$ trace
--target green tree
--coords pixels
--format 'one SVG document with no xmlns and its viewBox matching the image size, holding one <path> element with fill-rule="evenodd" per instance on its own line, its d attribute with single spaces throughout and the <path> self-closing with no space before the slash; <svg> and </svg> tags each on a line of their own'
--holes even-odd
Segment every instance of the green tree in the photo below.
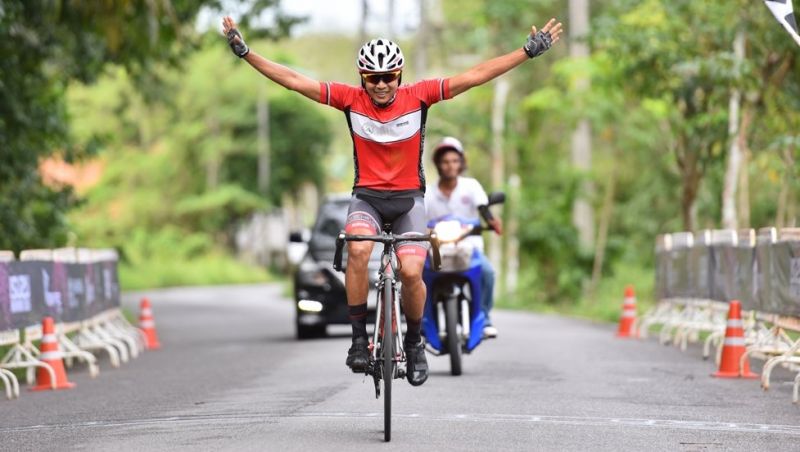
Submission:
<svg viewBox="0 0 800 452">
<path fill-rule="evenodd" d="M 278 205 L 285 193 L 296 193 L 303 183 L 312 182 L 321 189 L 324 184 L 324 161 L 331 140 L 328 121 L 312 103 L 283 91 L 270 93 L 270 137 L 273 163 L 269 196 L 265 197 L 258 191 L 256 138 L 257 130 L 257 93 L 264 81 L 246 65 L 234 58 L 220 37 L 209 35 L 202 48 L 185 61 L 186 72 L 164 67 L 159 68 L 165 95 L 157 101 L 146 103 L 125 70 L 112 71 L 93 85 L 74 84 L 69 91 L 70 107 L 75 116 L 73 132 L 77 141 L 105 132 L 101 156 L 107 165 L 101 183 L 87 193 L 85 203 L 71 215 L 82 240 L 96 241 L 127 248 L 129 231 L 138 231 L 155 237 L 165 228 L 179 231 L 169 237 L 194 236 L 192 252 L 205 252 L 231 243 L 232 226 L 253 212 Z"/>
<path fill-rule="evenodd" d="M 197 2 L 103 2 L 56 2 L 9 0 L 0 4 L 0 119 L 0 151 L 2 158 L 0 169 L 0 248 L 19 249 L 36 246 L 54 246 L 63 242 L 66 236 L 64 213 L 76 200 L 69 188 L 53 189 L 43 185 L 38 174 L 38 160 L 59 148 L 69 161 L 92 148 L 78 149 L 70 146 L 67 139 L 68 123 L 64 99 L 67 81 L 73 78 L 92 81 L 109 61 L 128 65 L 132 73 L 144 75 L 149 61 L 174 58 L 182 46 L 177 45 L 201 4 Z"/>
<path fill-rule="evenodd" d="M 109 63 L 124 67 L 148 99 L 160 96 L 157 65 L 161 63 L 178 64 L 197 43 L 193 19 L 203 6 L 218 10 L 222 1 L 169 0 L 157 1 L 129 0 L 113 2 L 78 1 L 4 0 L 0 5 L 0 177 L 0 248 L 17 250 L 29 247 L 45 247 L 63 244 L 67 233 L 64 212 L 77 202 L 69 187 L 51 188 L 43 185 L 38 174 L 38 161 L 58 150 L 68 162 L 94 152 L 96 140 L 75 143 L 68 140 L 69 121 L 64 98 L 70 79 L 93 83 Z M 277 6 L 277 0 L 247 1 L 241 9 L 244 14 Z M 278 14 L 273 34 L 283 36 L 297 19 Z"/>
</svg>

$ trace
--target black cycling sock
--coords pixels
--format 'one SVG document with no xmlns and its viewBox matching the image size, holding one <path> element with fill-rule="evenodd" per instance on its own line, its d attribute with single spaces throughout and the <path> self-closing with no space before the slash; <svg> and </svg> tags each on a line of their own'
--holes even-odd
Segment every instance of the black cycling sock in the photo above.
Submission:
<svg viewBox="0 0 800 452">
<path fill-rule="evenodd" d="M 407 331 L 404 340 L 405 343 L 414 345 L 418 344 L 421 340 L 421 319 L 413 320 L 407 317 L 406 319 Z"/>
<path fill-rule="evenodd" d="M 367 302 L 359 305 L 348 305 L 349 316 L 352 327 L 352 335 L 354 339 L 358 337 L 367 338 L 366 324 L 367 314 Z"/>
</svg>

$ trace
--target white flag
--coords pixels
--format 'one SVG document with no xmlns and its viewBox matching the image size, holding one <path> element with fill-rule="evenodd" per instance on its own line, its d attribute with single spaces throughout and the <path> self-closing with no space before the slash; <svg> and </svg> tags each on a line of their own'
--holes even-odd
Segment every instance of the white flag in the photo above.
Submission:
<svg viewBox="0 0 800 452">
<path fill-rule="evenodd" d="M 792 0 L 764 0 L 766 5 L 781 24 L 789 33 L 798 45 L 800 45 L 800 32 L 798 31 L 798 27 L 796 17 L 793 11 Z"/>
</svg>

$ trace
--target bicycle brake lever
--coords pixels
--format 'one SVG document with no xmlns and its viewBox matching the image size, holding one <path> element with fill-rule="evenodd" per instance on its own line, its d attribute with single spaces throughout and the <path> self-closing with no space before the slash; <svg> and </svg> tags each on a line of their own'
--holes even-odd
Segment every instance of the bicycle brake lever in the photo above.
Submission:
<svg viewBox="0 0 800 452">
<path fill-rule="evenodd" d="M 341 232 L 336 239 L 336 245 L 334 259 L 333 264 L 333 268 L 337 271 L 342 271 L 342 251 L 345 240 L 345 233 Z"/>
</svg>

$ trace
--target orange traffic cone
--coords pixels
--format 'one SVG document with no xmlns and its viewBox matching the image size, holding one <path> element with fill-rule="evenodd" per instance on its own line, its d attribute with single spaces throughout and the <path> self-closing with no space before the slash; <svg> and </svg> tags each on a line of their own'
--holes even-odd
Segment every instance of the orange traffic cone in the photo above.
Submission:
<svg viewBox="0 0 800 452">
<path fill-rule="evenodd" d="M 741 314 L 741 304 L 737 299 L 730 302 L 725 338 L 718 372 L 711 375 L 715 377 L 728 378 L 758 378 L 758 375 L 751 372 L 749 365 L 749 360 L 745 360 L 740 373 L 740 361 L 745 351 L 745 343 L 743 329 L 743 324 Z"/>
<path fill-rule="evenodd" d="M 619 324 L 617 335 L 615 336 L 624 338 L 629 337 L 638 337 L 638 334 L 634 330 L 634 324 L 636 320 L 636 301 L 633 287 L 629 285 L 625 288 L 623 309 Z"/>
<path fill-rule="evenodd" d="M 158 339 L 154 319 L 153 321 L 152 311 L 149 300 L 147 298 L 143 298 L 140 305 L 141 309 L 139 327 L 143 332 L 146 338 L 146 348 L 150 350 L 160 349 L 161 345 Z"/>
<path fill-rule="evenodd" d="M 39 360 L 49 365 L 53 372 L 44 367 L 38 367 L 36 376 L 37 386 L 30 389 L 34 391 L 54 389 L 69 389 L 75 387 L 75 383 L 68 382 L 63 362 L 63 355 L 60 350 L 57 338 L 55 334 L 54 322 L 51 317 L 44 317 L 42 324 L 42 336 Z"/>
</svg>

